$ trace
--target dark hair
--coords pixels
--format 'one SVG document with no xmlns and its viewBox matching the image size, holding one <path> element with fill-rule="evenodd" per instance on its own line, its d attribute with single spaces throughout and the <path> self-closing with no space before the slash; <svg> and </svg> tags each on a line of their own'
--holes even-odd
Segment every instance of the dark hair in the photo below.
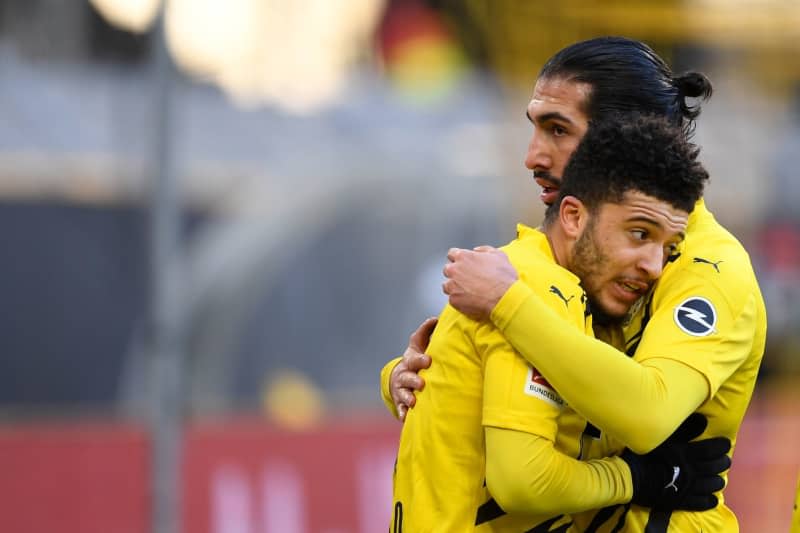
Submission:
<svg viewBox="0 0 800 533">
<path fill-rule="evenodd" d="M 542 68 L 538 78 L 563 78 L 576 82 L 588 83 L 592 88 L 584 109 L 590 120 L 601 118 L 611 113 L 628 112 L 650 113 L 667 117 L 673 124 L 680 126 L 687 137 L 693 135 L 696 117 L 700 114 L 700 104 L 688 105 L 686 98 L 708 99 L 712 93 L 712 85 L 706 76 L 698 72 L 689 72 L 675 77 L 670 68 L 651 48 L 642 42 L 622 37 L 602 37 L 576 43 L 557 52 Z"/>
<path fill-rule="evenodd" d="M 697 158 L 700 149 L 685 138 L 680 129 L 666 120 L 663 116 L 631 113 L 614 115 L 590 122 L 589 128 L 565 168 L 558 201 L 547 209 L 546 222 L 551 222 L 558 213 L 561 197 L 574 196 L 583 202 L 591 212 L 595 212 L 603 203 L 621 203 L 626 192 L 637 191 L 666 202 L 678 209 L 690 212 L 701 196 L 709 175 Z"/>
</svg>

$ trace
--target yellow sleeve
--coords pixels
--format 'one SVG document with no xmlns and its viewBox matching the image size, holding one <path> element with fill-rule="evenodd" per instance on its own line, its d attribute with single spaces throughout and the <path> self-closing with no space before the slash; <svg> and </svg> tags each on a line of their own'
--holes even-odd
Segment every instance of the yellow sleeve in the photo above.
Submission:
<svg viewBox="0 0 800 533">
<path fill-rule="evenodd" d="M 391 373 L 395 366 L 401 361 L 402 357 L 398 357 L 391 360 L 381 369 L 380 376 L 381 396 L 384 404 L 392 415 L 397 419 L 399 419 L 397 408 L 392 399 L 390 389 L 390 383 Z"/>
<path fill-rule="evenodd" d="M 592 423 L 616 438 L 637 453 L 646 453 L 665 440 L 685 418 L 707 398 L 709 391 L 708 381 L 699 371 L 678 361 L 665 358 L 652 358 L 640 364 L 613 347 L 588 336 L 576 335 L 573 327 L 555 313 L 522 283 L 516 281 L 492 312 L 492 320 L 521 355 L 541 372 L 570 406 Z"/>
<path fill-rule="evenodd" d="M 490 427 L 486 427 L 486 481 L 489 492 L 504 511 L 511 513 L 553 515 L 583 511 L 631 501 L 632 493 L 632 483 L 629 469 L 623 460 L 617 457 L 588 461 L 579 461 L 556 451 L 551 441 L 535 435 L 518 431 Z"/>
</svg>

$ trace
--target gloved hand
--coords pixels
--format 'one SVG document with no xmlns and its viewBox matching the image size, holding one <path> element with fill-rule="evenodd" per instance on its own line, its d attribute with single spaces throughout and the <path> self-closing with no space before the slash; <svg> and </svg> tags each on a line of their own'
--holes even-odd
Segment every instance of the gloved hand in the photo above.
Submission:
<svg viewBox="0 0 800 533">
<path fill-rule="evenodd" d="M 647 454 L 638 455 L 627 449 L 621 455 L 630 468 L 633 481 L 633 492 L 632 503 L 658 510 L 677 510 L 702 511 L 714 508 L 719 501 L 713 493 L 724 488 L 724 480 L 719 474 L 730 468 L 731 461 L 727 454 L 731 447 L 730 439 L 719 437 L 689 442 L 702 434 L 707 425 L 706 416 L 694 412 L 659 446 Z"/>
</svg>

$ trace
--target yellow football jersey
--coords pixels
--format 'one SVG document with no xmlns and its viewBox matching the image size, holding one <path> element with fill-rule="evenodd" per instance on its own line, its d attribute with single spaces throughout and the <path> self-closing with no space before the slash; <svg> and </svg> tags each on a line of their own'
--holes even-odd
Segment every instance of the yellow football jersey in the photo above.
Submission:
<svg viewBox="0 0 800 533">
<path fill-rule="evenodd" d="M 710 397 L 697 410 L 708 418 L 709 424 L 704 436 L 726 436 L 735 447 L 737 433 L 750 401 L 765 346 L 766 328 L 766 310 L 748 254 L 737 240 L 717 222 L 701 200 L 689 218 L 686 239 L 677 258 L 664 271 L 649 300 L 626 329 L 627 350 L 638 362 L 653 358 L 674 359 L 697 370 L 707 379 Z M 576 522 L 585 531 L 665 532 L 738 531 L 738 522 L 720 494 L 720 504 L 713 510 L 701 513 L 679 512 L 665 513 L 634 506 L 622 506 L 576 517 Z M 621 452 L 622 446 L 604 434 L 601 446 L 594 449 L 602 456 Z"/>
<path fill-rule="evenodd" d="M 568 408 L 555 390 L 524 360 L 510 346 L 493 324 L 476 322 L 447 306 L 442 313 L 427 350 L 435 363 L 422 373 L 426 382 L 424 390 L 418 393 L 415 407 L 409 411 L 402 431 L 394 477 L 394 505 L 390 533 L 493 531 L 523 532 L 537 527 L 536 531 L 565 531 L 571 519 L 567 516 L 521 516 L 504 513 L 494 501 L 485 486 L 485 463 L 484 426 L 512 429 L 541 436 L 573 454 L 578 454 L 584 423 L 573 416 L 560 433 L 557 419 Z M 537 230 L 520 226 L 517 239 L 504 248 L 524 282 L 575 328 L 576 334 L 591 334 L 591 321 L 586 312 L 585 299 L 577 277 L 555 263 L 546 236 Z"/>
</svg>

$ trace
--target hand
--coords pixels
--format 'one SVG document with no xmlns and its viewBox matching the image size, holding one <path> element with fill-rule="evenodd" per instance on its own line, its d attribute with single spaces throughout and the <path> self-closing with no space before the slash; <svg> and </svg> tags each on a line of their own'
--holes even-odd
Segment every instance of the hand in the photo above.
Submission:
<svg viewBox="0 0 800 533">
<path fill-rule="evenodd" d="M 407 411 L 415 405 L 415 391 L 423 390 L 425 383 L 423 378 L 418 375 L 418 371 L 430 367 L 432 358 L 424 353 L 437 322 L 437 318 L 433 317 L 425 320 L 411 335 L 409 339 L 409 344 L 404 353 L 401 360 L 392 370 L 390 377 L 390 391 L 391 397 L 397 409 L 399 420 L 404 421 Z"/>
<path fill-rule="evenodd" d="M 480 246 L 471 251 L 455 248 L 449 249 L 447 257 L 450 262 L 444 268 L 443 273 L 447 279 L 443 284 L 443 292 L 449 296 L 449 303 L 460 312 L 476 320 L 485 321 L 489 320 L 491 312 L 508 289 L 519 277 L 504 251 L 488 246 Z"/>
<path fill-rule="evenodd" d="M 727 454 L 732 446 L 729 439 L 720 437 L 688 442 L 702 434 L 707 425 L 706 417 L 698 413 L 692 413 L 666 441 L 647 454 L 638 455 L 626 449 L 621 456 L 630 467 L 633 481 L 633 503 L 658 510 L 677 510 L 702 511 L 714 508 L 719 503 L 714 493 L 724 488 L 724 479 L 719 475 L 730 467 L 731 461 Z"/>
</svg>

